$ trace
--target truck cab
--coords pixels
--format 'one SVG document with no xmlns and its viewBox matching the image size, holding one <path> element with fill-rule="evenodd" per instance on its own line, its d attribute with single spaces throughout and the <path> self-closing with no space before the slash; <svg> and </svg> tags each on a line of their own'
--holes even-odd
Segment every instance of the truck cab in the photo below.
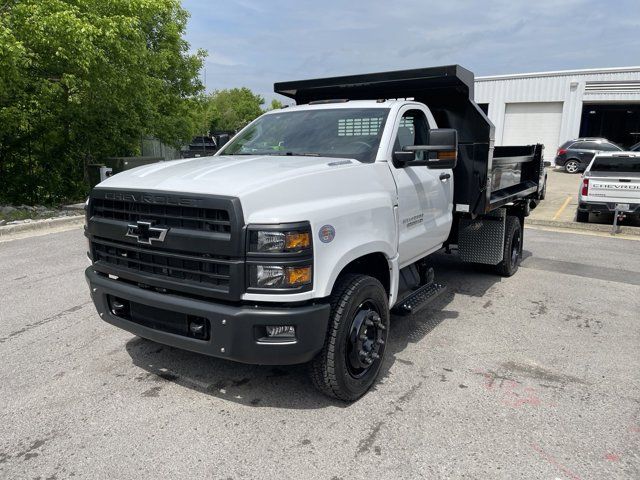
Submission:
<svg viewBox="0 0 640 480">
<path fill-rule="evenodd" d="M 276 91 L 296 99 L 297 106 L 267 112 L 240 132 L 214 156 L 150 165 L 115 175 L 95 187 L 88 201 L 86 233 L 92 265 L 85 271 L 96 308 L 104 320 L 147 339 L 206 354 L 246 363 L 281 364 L 308 363 L 312 379 L 321 392 L 346 401 L 356 400 L 372 386 L 382 364 L 392 313 L 413 314 L 444 290 L 429 265 L 430 255 L 443 249 L 456 249 L 464 261 L 492 264 L 498 273 L 507 276 L 516 272 L 521 254 L 525 206 L 539 194 L 542 163 L 541 146 L 493 147 L 493 127 L 472 99 L 473 74 L 457 66 L 275 84 Z"/>
</svg>

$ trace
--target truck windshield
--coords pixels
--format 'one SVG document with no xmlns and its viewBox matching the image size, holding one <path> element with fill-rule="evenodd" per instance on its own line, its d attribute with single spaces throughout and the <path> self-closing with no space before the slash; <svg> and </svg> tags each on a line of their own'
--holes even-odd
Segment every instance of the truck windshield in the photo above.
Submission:
<svg viewBox="0 0 640 480">
<path fill-rule="evenodd" d="M 265 115 L 257 119 L 242 133 L 224 148 L 222 155 L 298 155 L 352 158 L 362 162 L 374 162 L 389 109 L 385 108 L 339 108 L 282 112 Z"/>
<path fill-rule="evenodd" d="M 617 172 L 636 173 L 640 173 L 640 157 L 596 157 L 590 169 L 593 172 L 597 171 L 602 172 Z"/>
</svg>

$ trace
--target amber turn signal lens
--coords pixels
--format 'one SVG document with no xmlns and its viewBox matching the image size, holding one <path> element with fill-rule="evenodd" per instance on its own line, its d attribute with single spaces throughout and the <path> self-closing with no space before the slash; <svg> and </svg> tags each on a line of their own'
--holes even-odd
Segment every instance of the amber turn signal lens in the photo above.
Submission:
<svg viewBox="0 0 640 480">
<path fill-rule="evenodd" d="M 312 279 L 312 270 L 311 266 L 306 266 L 304 267 L 288 267 L 286 270 L 286 284 L 289 286 L 296 286 L 303 285 L 311 283 Z"/>
<path fill-rule="evenodd" d="M 439 151 L 437 154 L 437 158 L 440 160 L 455 160 L 457 157 L 457 151 L 453 150 L 449 151 Z"/>
<path fill-rule="evenodd" d="M 310 247 L 310 236 L 309 232 L 300 233 L 298 232 L 290 232 L 285 234 L 285 250 L 303 250 Z"/>
</svg>

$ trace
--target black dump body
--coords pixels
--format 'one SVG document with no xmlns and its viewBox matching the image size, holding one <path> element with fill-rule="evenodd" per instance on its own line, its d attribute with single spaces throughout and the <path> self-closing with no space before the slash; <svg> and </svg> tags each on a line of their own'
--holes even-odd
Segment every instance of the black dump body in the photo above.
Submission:
<svg viewBox="0 0 640 480">
<path fill-rule="evenodd" d="M 454 128 L 458 131 L 459 146 L 458 163 L 454 171 L 455 188 L 454 202 L 458 211 L 482 214 L 519 199 L 534 195 L 538 191 L 541 173 L 543 168 L 542 145 L 503 147 L 494 147 L 494 126 L 474 101 L 474 74 L 459 65 L 447 66 L 337 77 L 275 83 L 274 88 L 275 92 L 291 98 L 298 104 L 331 99 L 368 100 L 403 98 L 411 98 L 428 105 L 440 128 Z"/>
</svg>

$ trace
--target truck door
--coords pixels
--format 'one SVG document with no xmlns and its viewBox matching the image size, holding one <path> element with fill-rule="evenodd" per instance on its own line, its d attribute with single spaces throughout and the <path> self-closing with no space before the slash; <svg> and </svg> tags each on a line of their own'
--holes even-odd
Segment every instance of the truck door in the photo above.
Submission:
<svg viewBox="0 0 640 480">
<path fill-rule="evenodd" d="M 406 145 L 425 145 L 428 141 L 429 129 L 428 112 L 416 106 L 405 106 L 399 111 L 394 128 L 394 141 L 389 163 L 398 190 L 399 244 L 399 263 L 401 268 L 440 248 L 449 235 L 452 220 L 453 196 L 453 175 L 451 169 L 430 170 L 426 166 L 396 165 L 392 162 L 393 151 L 399 151 Z M 425 152 L 416 152 L 416 159 L 421 159 Z"/>
</svg>

